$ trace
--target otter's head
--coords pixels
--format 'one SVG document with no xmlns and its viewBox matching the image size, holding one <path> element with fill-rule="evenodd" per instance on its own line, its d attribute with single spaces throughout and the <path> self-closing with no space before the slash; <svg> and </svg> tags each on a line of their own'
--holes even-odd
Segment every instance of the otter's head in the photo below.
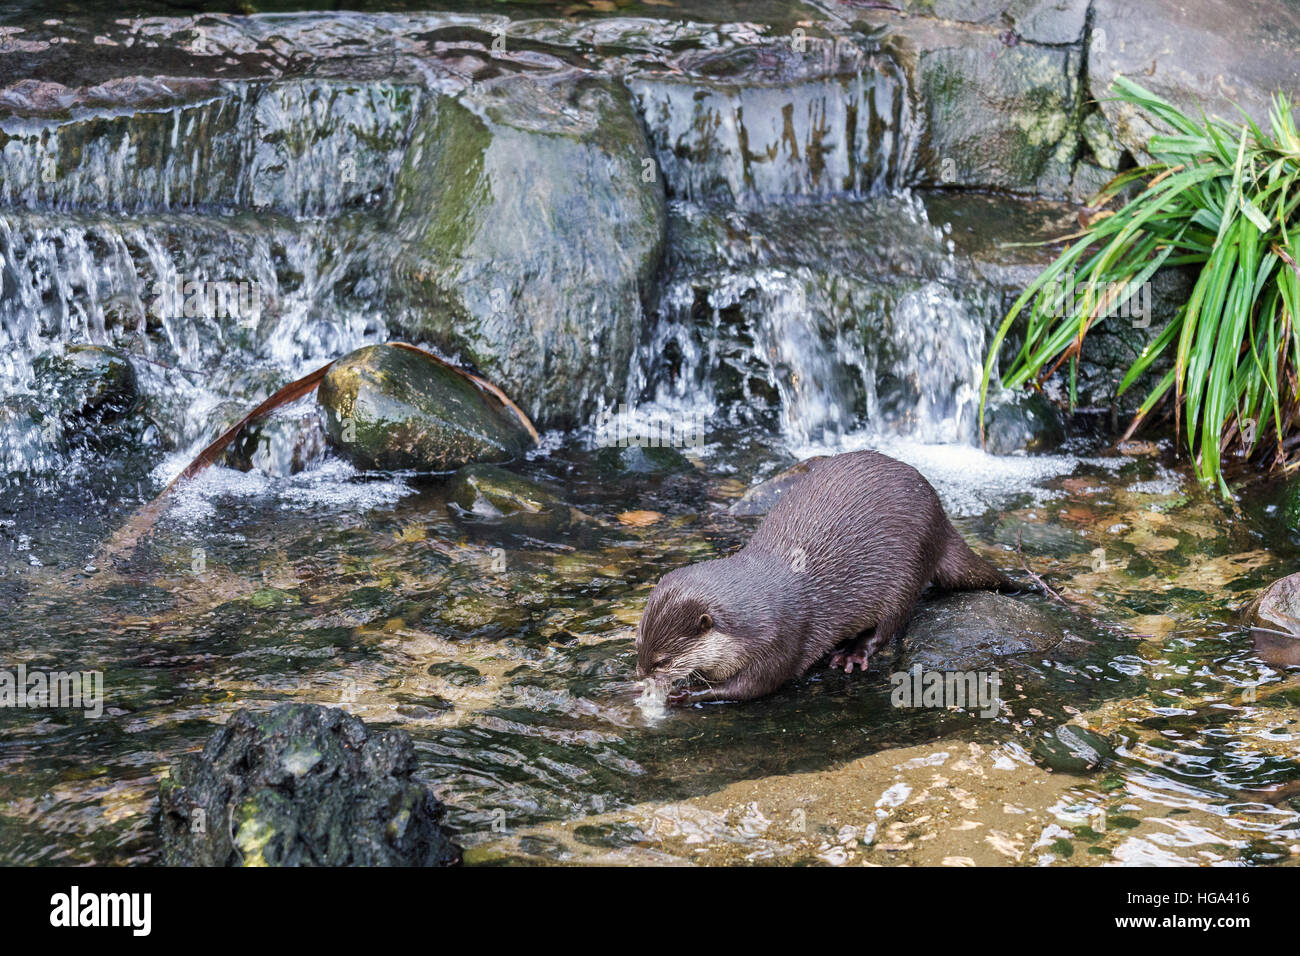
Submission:
<svg viewBox="0 0 1300 956">
<path fill-rule="evenodd" d="M 728 586 L 728 575 L 723 572 L 724 561 L 713 561 L 675 570 L 664 577 L 652 593 L 639 624 L 636 641 L 637 659 L 636 676 L 671 687 L 685 684 L 715 686 L 737 676 L 767 656 L 762 648 L 775 640 L 776 630 L 754 616 L 753 608 L 765 603 L 754 594 L 737 593 Z"/>
</svg>

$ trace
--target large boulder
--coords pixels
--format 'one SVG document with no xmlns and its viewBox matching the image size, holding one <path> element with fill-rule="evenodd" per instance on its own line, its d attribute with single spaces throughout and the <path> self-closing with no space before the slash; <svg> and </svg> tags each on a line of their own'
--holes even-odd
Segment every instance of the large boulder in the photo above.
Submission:
<svg viewBox="0 0 1300 956">
<path fill-rule="evenodd" d="M 405 243 L 394 277 L 403 303 L 403 331 L 454 354 L 516 397 L 540 425 L 571 425 L 622 396 L 631 355 L 641 330 L 642 304 L 659 262 L 665 227 L 663 182 L 626 89 L 613 79 L 567 72 L 546 77 L 514 74 L 478 83 L 457 97 L 439 97 L 427 106 L 397 179 L 392 221 Z"/>
<path fill-rule="evenodd" d="M 522 455 L 533 441 L 516 414 L 462 373 L 425 353 L 393 344 L 367 346 L 339 359 L 321 381 L 317 395 L 330 443 L 343 455 L 361 468 L 449 471 L 472 461 L 505 461 Z"/>
<path fill-rule="evenodd" d="M 951 593 L 921 604 L 908 624 L 900 667 L 907 670 L 918 664 L 926 671 L 967 671 L 990 667 L 1002 658 L 1026 654 L 1047 654 L 1067 640 L 1067 632 L 1051 615 L 1033 603 L 986 591 Z"/>
<path fill-rule="evenodd" d="M 207 743 L 201 753 L 182 755 L 160 787 L 160 828 L 166 864 L 189 866 L 443 866 L 460 862 L 460 851 L 439 824 L 442 808 L 429 789 L 412 778 L 417 763 L 411 738 L 403 731 L 370 732 L 360 720 L 339 709 L 306 704 L 283 704 L 262 715 L 240 710 Z"/>
</svg>

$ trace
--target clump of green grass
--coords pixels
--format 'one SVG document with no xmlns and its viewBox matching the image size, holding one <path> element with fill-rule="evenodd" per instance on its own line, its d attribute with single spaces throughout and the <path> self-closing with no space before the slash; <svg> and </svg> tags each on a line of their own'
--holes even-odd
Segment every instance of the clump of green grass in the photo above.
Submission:
<svg viewBox="0 0 1300 956">
<path fill-rule="evenodd" d="M 1146 180 L 1145 188 L 1118 207 L 1095 214 L 1058 257 L 1015 301 L 993 340 L 984 369 L 980 422 L 1000 347 L 1019 315 L 1026 314 L 1025 343 L 1002 376 L 1004 386 L 1040 388 L 1068 362 L 1070 403 L 1074 404 L 1077 366 L 1088 331 L 1136 293 L 1161 267 L 1198 266 L 1192 295 L 1129 368 L 1117 392 L 1124 395 L 1164 355 L 1173 363 L 1148 392 L 1123 439 L 1127 439 L 1159 404 L 1172 398 L 1176 434 L 1182 434 L 1199 478 L 1229 492 L 1222 473 L 1223 456 L 1233 449 L 1283 469 L 1300 465 L 1288 459 L 1300 441 L 1300 404 L 1297 400 L 1297 371 L 1300 367 L 1300 140 L 1290 102 L 1279 93 L 1272 102 L 1268 134 L 1249 118 L 1238 126 L 1217 118 L 1194 121 L 1171 104 L 1121 76 L 1114 85 L 1117 98 L 1137 106 L 1175 130 L 1175 134 L 1153 136 L 1147 148 L 1157 161 L 1116 176 L 1091 202 L 1093 209 L 1108 206 L 1131 184 Z"/>
</svg>

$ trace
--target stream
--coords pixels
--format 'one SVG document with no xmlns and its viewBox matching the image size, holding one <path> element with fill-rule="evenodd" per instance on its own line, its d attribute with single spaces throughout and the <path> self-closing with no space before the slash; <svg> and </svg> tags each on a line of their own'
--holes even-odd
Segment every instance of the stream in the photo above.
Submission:
<svg viewBox="0 0 1300 956">
<path fill-rule="evenodd" d="M 423 195 L 412 183 L 412 149 L 448 122 L 435 108 L 463 86 L 441 67 L 488 50 L 477 15 L 323 14 L 305 41 L 294 19 L 84 22 L 66 13 L 69 34 L 148 35 L 187 51 L 220 47 L 233 75 L 146 105 L 77 104 L 55 114 L 12 108 L 0 123 L 0 659 L 9 668 L 103 672 L 104 714 L 0 707 L 0 865 L 157 863 L 157 780 L 236 711 L 294 701 L 328 704 L 414 737 L 421 779 L 448 805 L 446 823 L 471 864 L 587 862 L 1261 865 L 1295 861 L 1300 837 L 1300 685 L 1295 668 L 1256 648 L 1239 612 L 1264 585 L 1296 569 L 1300 546 L 1290 488 L 1242 473 L 1236 501 L 1199 487 L 1168 437 L 1155 434 L 1116 449 L 1098 427 L 1075 428 L 1044 451 L 984 452 L 977 431 L 981 363 L 1009 293 L 1048 253 L 1010 244 L 1063 233 L 1074 215 L 1067 203 L 921 185 L 905 78 L 866 40 L 809 82 L 790 63 L 772 63 L 811 126 L 861 128 L 853 149 L 746 172 L 696 143 L 703 100 L 661 65 L 668 52 L 743 47 L 747 29 L 711 24 L 694 33 L 641 23 L 604 37 L 536 22 L 505 69 L 569 69 L 578 58 L 616 58 L 661 169 L 664 244 L 651 289 L 612 284 L 581 292 L 592 315 L 632 306 L 637 322 L 624 347 L 592 334 L 573 354 L 624 349 L 580 381 L 558 383 L 575 403 L 509 471 L 549 496 L 540 511 L 506 512 L 465 498 L 462 474 L 363 473 L 330 451 L 311 395 L 277 412 L 245 447 L 178 488 L 147 537 L 111 556 L 103 545 L 217 434 L 277 387 L 364 344 L 408 339 L 465 361 L 473 350 L 438 345 L 407 269 Z M 729 510 L 748 489 L 801 459 L 869 447 L 912 463 L 931 481 L 966 540 L 1012 576 L 1040 575 L 1065 601 L 1031 590 L 1017 597 L 1073 634 L 1071 652 L 1004 659 L 999 713 L 892 706 L 889 654 L 850 676 L 821 665 L 766 699 L 653 713 L 639 706 L 632 640 L 648 593 L 666 571 L 738 549 L 760 521 Z M 42 361 L 87 342 L 129 354 L 137 395 L 130 414 L 82 427 L 41 378 Z M 1040 734 L 1072 721 L 1111 739 L 1115 753 L 1096 773 L 1049 772 L 1030 757 Z M 741 99 L 748 144 L 781 139 L 786 87 L 733 88 L 721 67 L 709 95 Z M 669 423 L 699 439 L 671 448 L 618 447 L 599 423 Z M 309 47 L 316 67 L 267 75 L 259 58 L 281 43 Z M 235 280 L 230 309 L 190 309 L 186 284 Z M 380 35 L 395 65 L 384 75 L 338 51 Z M 546 419 L 543 399 L 514 394 L 531 415 Z"/>
</svg>

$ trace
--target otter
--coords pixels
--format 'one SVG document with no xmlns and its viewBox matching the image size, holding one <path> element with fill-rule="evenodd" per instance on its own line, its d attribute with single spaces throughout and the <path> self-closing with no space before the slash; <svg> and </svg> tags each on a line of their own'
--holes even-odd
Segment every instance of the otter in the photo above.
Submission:
<svg viewBox="0 0 1300 956">
<path fill-rule="evenodd" d="M 669 690 L 668 703 L 747 699 L 769 694 L 831 652 L 830 666 L 865 671 L 871 655 L 901 632 L 924 589 L 931 583 L 944 590 L 1015 589 L 1011 581 L 970 549 L 945 514 L 935 490 L 915 468 L 873 451 L 856 451 L 818 460 L 784 493 L 743 548 L 731 556 L 676 569 L 663 577 L 651 594 L 636 633 L 637 675 Z"/>
</svg>

